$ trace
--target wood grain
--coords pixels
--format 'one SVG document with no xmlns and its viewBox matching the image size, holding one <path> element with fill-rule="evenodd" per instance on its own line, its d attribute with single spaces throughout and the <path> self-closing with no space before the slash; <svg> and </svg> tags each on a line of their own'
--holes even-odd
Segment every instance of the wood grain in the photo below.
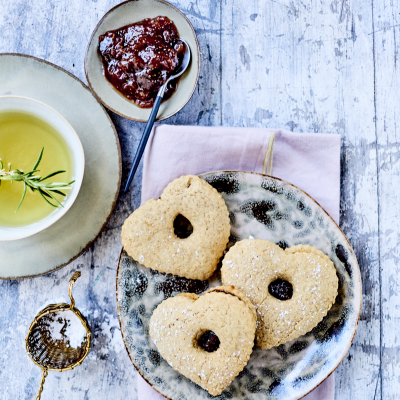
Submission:
<svg viewBox="0 0 400 400">
<path fill-rule="evenodd" d="M 380 345 L 379 271 L 377 174 L 376 135 L 375 129 L 373 35 L 369 35 L 372 29 L 372 8 L 361 2 L 301 2 L 283 1 L 266 4 L 262 1 L 244 2 L 236 0 L 225 0 L 223 10 L 222 21 L 223 65 L 222 78 L 223 122 L 231 126 L 281 127 L 298 132 L 338 133 L 342 135 L 341 213 L 340 224 L 353 245 L 360 263 L 364 287 L 362 315 L 359 328 L 350 352 L 338 369 L 336 376 L 336 399 L 373 399 L 379 379 Z"/>
<path fill-rule="evenodd" d="M 399 229 L 397 200 L 400 193 L 400 172 L 397 111 L 399 106 L 399 66 L 400 8 L 394 0 L 302 0 L 179 0 L 171 2 L 186 14 L 196 29 L 201 49 L 201 71 L 198 89 L 189 104 L 178 114 L 165 122 L 173 124 L 245 126 L 285 128 L 297 132 L 341 133 L 342 137 L 341 204 L 340 224 L 356 250 L 363 276 L 363 308 L 359 327 L 352 349 L 336 372 L 336 399 L 398 399 L 400 366 L 399 329 L 400 308 L 398 251 Z M 41 371 L 25 356 L 24 339 L 31 320 L 45 304 L 67 300 L 68 279 L 74 270 L 80 269 L 83 273 L 74 290 L 77 305 L 88 318 L 94 334 L 93 348 L 87 360 L 77 370 L 61 373 L 49 373 L 42 399 L 81 399 L 136 398 L 135 372 L 126 354 L 120 335 L 115 306 L 115 272 L 120 246 L 119 233 L 124 220 L 140 202 L 141 174 L 139 170 L 128 195 L 121 194 L 115 211 L 106 228 L 89 251 L 69 266 L 47 276 L 28 280 L 0 282 L 0 398 L 9 399 L 33 398 L 39 386 Z M 43 58 L 64 68 L 84 80 L 83 62 L 88 39 L 97 22 L 107 10 L 120 2 L 116 0 L 78 1 L 50 0 L 0 0 L 0 52 L 18 52 Z M 110 113 L 120 137 L 125 178 L 144 126 Z"/>
<path fill-rule="evenodd" d="M 380 302 L 381 312 L 380 327 L 381 345 L 380 349 L 381 365 L 380 375 L 381 399 L 397 399 L 399 395 L 400 353 L 399 340 L 400 305 L 399 280 L 399 228 L 397 222 L 399 215 L 399 195 L 400 173 L 399 153 L 400 147 L 397 129 L 399 104 L 400 97 L 398 89 L 400 84 L 398 47 L 399 43 L 400 7 L 398 2 L 374 0 L 373 5 L 373 25 L 375 72 L 374 86 L 375 90 L 375 126 L 378 170 L 379 226 L 378 236 L 379 254 L 379 270 L 381 274 L 381 283 Z"/>
</svg>

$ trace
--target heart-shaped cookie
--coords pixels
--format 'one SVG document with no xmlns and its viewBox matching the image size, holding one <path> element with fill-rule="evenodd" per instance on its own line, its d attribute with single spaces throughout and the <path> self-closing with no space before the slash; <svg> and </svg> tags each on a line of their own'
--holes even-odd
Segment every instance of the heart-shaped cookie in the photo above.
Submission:
<svg viewBox="0 0 400 400">
<path fill-rule="evenodd" d="M 138 262 L 149 268 L 191 279 L 206 280 L 213 274 L 229 240 L 230 230 L 229 214 L 225 202 L 220 194 L 209 184 L 197 176 L 189 175 L 180 177 L 169 184 L 158 200 L 151 199 L 131 214 L 124 224 L 122 230 L 122 243 L 126 252 Z M 184 223 L 192 226 L 192 230 L 185 230 Z"/>
<path fill-rule="evenodd" d="M 221 271 L 223 285 L 231 285 L 240 290 L 248 297 L 256 308 L 257 318 L 256 342 L 262 349 L 268 349 L 296 338 L 312 330 L 324 317 L 335 301 L 338 289 L 338 280 L 335 267 L 331 260 L 322 252 L 314 247 L 307 245 L 297 245 L 284 250 L 269 241 L 256 239 L 237 242 L 225 255 Z"/>
<path fill-rule="evenodd" d="M 155 310 L 150 321 L 150 335 L 163 358 L 176 370 L 215 396 L 220 394 L 244 368 L 248 361 L 254 345 L 256 322 L 256 315 L 254 307 L 244 294 L 231 287 L 220 286 L 210 289 L 200 297 L 194 294 L 181 294 L 163 301 Z"/>
</svg>

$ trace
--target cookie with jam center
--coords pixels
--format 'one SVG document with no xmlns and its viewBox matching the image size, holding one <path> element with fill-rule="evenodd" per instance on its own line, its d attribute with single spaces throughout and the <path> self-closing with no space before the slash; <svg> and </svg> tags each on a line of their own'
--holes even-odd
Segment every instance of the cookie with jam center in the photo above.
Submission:
<svg viewBox="0 0 400 400">
<path fill-rule="evenodd" d="M 325 316 L 335 301 L 338 291 L 338 280 L 334 264 L 323 252 L 310 245 L 298 245 L 283 250 L 278 246 L 266 240 L 255 239 L 241 241 L 232 246 L 223 259 L 221 271 L 223 284 L 233 286 L 241 291 L 251 300 L 257 311 L 257 322 L 256 339 L 257 345 L 264 349 L 268 349 L 299 337 L 313 329 Z"/>
<path fill-rule="evenodd" d="M 230 222 L 228 209 L 222 196 L 209 184 L 197 176 L 190 175 L 179 178 L 168 184 L 159 200 L 150 199 L 130 215 L 123 225 L 121 234 L 123 247 L 130 256 L 143 265 L 149 268 L 191 279 L 206 280 L 214 273 L 228 243 L 230 234 Z"/>
<path fill-rule="evenodd" d="M 210 289 L 201 296 L 194 294 L 181 294 L 163 301 L 155 310 L 150 320 L 150 335 L 161 355 L 173 368 L 200 386 L 214 396 L 221 394 L 231 383 L 247 364 L 253 349 L 256 325 L 256 315 L 254 307 L 244 294 L 232 287 L 221 286 Z"/>
</svg>

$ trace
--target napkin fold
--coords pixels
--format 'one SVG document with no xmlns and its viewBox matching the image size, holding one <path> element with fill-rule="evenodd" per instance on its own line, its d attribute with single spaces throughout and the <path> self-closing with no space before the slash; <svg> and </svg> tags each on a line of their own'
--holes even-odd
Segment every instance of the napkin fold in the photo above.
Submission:
<svg viewBox="0 0 400 400">
<path fill-rule="evenodd" d="M 340 184 L 340 135 L 328 134 L 295 133 L 283 130 L 248 128 L 159 125 L 154 128 L 146 148 L 144 156 L 141 204 L 152 198 L 158 198 L 169 182 L 183 175 L 203 173 L 220 170 L 236 170 L 254 172 L 261 172 L 271 132 L 275 132 L 275 141 L 273 153 L 273 176 L 287 181 L 299 187 L 316 200 L 331 216 L 338 224 L 339 218 Z M 303 399 L 307 400 L 334 400 L 334 373 L 318 387 Z M 165 398 L 152 389 L 138 374 L 138 400 L 161 400 Z"/>
</svg>

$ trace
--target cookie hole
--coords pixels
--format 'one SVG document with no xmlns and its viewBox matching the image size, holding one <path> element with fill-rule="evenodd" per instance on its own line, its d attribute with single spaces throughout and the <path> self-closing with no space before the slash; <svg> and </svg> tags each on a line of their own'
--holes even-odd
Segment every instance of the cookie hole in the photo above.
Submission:
<svg viewBox="0 0 400 400">
<path fill-rule="evenodd" d="M 279 300 L 283 301 L 291 299 L 293 295 L 293 287 L 291 283 L 285 280 L 278 278 L 269 284 L 268 289 L 269 293 L 274 297 Z"/>
<path fill-rule="evenodd" d="M 198 339 L 197 342 L 198 346 L 204 350 L 209 353 L 214 352 L 218 349 L 220 345 L 220 341 L 217 335 L 213 332 L 208 330 L 209 331 L 205 331 Z"/>
<path fill-rule="evenodd" d="M 174 230 L 175 235 L 179 238 L 184 239 L 188 238 L 193 232 L 193 227 L 189 220 L 182 215 L 180 213 L 175 219 L 173 224 Z"/>
</svg>

